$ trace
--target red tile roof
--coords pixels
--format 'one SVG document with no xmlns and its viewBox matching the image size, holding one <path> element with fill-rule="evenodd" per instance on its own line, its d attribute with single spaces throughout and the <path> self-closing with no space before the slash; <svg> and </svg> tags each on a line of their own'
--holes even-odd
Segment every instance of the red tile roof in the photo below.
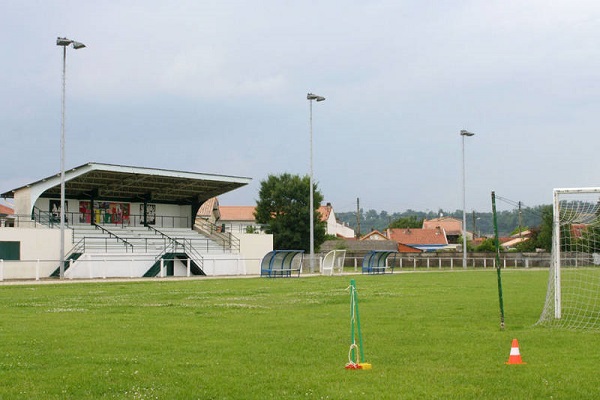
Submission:
<svg viewBox="0 0 600 400">
<path fill-rule="evenodd" d="M 230 221 L 255 221 L 254 212 L 256 208 L 255 206 L 220 206 L 219 208 L 221 216 L 219 220 Z M 329 217 L 331 210 L 331 206 L 321 206 L 318 210 L 321 215 L 321 221 L 327 221 Z"/>
<path fill-rule="evenodd" d="M 255 220 L 254 212 L 256 207 L 254 206 L 220 206 L 221 221 L 250 221 L 254 222 Z"/>
<path fill-rule="evenodd" d="M 385 235 L 377 230 L 374 230 L 358 239 L 362 241 L 367 240 L 389 240 Z"/>
<path fill-rule="evenodd" d="M 217 197 L 213 197 L 204 202 L 200 207 L 200 208 L 196 214 L 200 217 L 208 217 L 212 216 L 214 211 L 219 209 L 219 205 Z"/>
<path fill-rule="evenodd" d="M 418 253 L 423 252 L 422 250 L 415 247 L 410 246 L 400 243 L 398 243 L 398 252 L 403 253 Z"/>
<path fill-rule="evenodd" d="M 318 210 L 321 215 L 321 221 L 323 221 L 323 222 L 328 220 L 331 212 L 333 208 L 332 208 L 331 204 L 327 204 L 326 206 L 320 206 L 318 209 Z"/>
<path fill-rule="evenodd" d="M 1 204 L 0 205 L 0 214 L 5 214 L 10 215 L 14 214 L 14 210 L 12 208 L 5 206 Z"/>
<path fill-rule="evenodd" d="M 404 244 L 413 245 L 446 245 L 448 244 L 446 236 L 443 229 L 433 229 L 403 228 L 387 229 L 388 234 L 387 235 L 390 239 Z"/>
<path fill-rule="evenodd" d="M 435 218 L 430 220 L 424 219 L 422 227 L 424 229 L 434 229 L 440 227 L 444 229 L 447 234 L 460 234 L 462 230 L 462 221 L 451 217 L 443 217 L 439 218 Z"/>
<path fill-rule="evenodd" d="M 586 224 L 571 224 L 570 228 L 572 237 L 577 239 L 581 238 L 586 231 L 587 231 L 588 225 Z"/>
</svg>

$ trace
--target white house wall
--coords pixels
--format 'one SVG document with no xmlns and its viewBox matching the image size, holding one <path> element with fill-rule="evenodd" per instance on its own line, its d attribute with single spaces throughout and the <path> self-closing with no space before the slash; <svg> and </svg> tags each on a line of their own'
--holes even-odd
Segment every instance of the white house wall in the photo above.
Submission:
<svg viewBox="0 0 600 400">
<path fill-rule="evenodd" d="M 348 238 L 353 238 L 355 235 L 354 230 L 342 224 L 338 223 L 333 210 L 332 209 L 326 222 L 327 225 L 326 229 L 326 233 L 331 235 L 340 236 Z"/>
<path fill-rule="evenodd" d="M 343 237 L 350 238 L 354 238 L 355 234 L 354 230 L 344 225 L 338 223 L 336 227 L 336 234 L 337 234 Z"/>
</svg>

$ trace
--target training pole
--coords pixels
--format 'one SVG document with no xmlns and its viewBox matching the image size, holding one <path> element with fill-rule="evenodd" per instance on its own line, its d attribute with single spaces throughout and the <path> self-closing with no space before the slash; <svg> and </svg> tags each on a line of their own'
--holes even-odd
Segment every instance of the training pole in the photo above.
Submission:
<svg viewBox="0 0 600 400">
<path fill-rule="evenodd" d="M 356 344 L 356 337 L 358 337 L 358 346 L 360 358 L 357 359 L 356 347 L 352 349 L 352 361 L 355 363 L 364 362 L 365 358 L 364 357 L 363 344 L 360 321 L 358 302 L 358 299 L 355 281 L 353 278 L 350 282 L 351 312 L 351 340 L 352 344 Z"/>
<path fill-rule="evenodd" d="M 500 327 L 503 331 L 505 326 L 504 317 L 503 296 L 501 275 L 500 256 L 500 244 L 498 232 L 497 218 L 495 198 L 495 193 L 493 190 L 491 193 L 492 202 L 493 222 L 495 239 L 496 259 L 495 257 L 496 263 L 498 291 L 500 314 Z"/>
<path fill-rule="evenodd" d="M 350 310 L 351 314 L 351 343 L 348 355 L 348 362 L 345 366 L 345 369 L 356 370 L 358 369 L 363 370 L 369 370 L 373 367 L 371 364 L 365 362 L 363 347 L 363 343 L 360 322 L 357 293 L 355 281 L 356 280 L 352 279 L 349 286 L 350 294 L 350 302 L 351 306 Z M 359 344 L 356 343 L 357 337 Z"/>
</svg>

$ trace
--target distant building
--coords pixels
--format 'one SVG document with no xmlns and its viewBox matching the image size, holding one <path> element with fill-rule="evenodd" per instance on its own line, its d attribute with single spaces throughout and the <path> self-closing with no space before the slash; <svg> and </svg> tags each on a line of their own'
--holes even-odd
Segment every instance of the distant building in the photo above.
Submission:
<svg viewBox="0 0 600 400">
<path fill-rule="evenodd" d="M 226 206 L 220 205 L 217 199 L 213 198 L 202 205 L 198 214 L 199 218 L 209 219 L 214 218 L 212 222 L 226 231 L 237 232 L 245 232 L 250 233 L 249 231 L 255 232 L 262 231 L 263 227 L 256 223 L 255 212 L 256 206 Z M 321 221 L 326 222 L 326 234 L 344 238 L 354 238 L 354 230 L 351 228 L 337 221 L 333 207 L 330 202 L 324 206 L 320 206 L 318 210 L 321 216 Z"/>
<path fill-rule="evenodd" d="M 218 223 L 222 225 L 225 230 L 230 230 L 236 232 L 247 232 L 249 233 L 263 230 L 262 227 L 256 224 L 256 220 L 254 214 L 255 210 L 255 206 L 219 206 L 220 216 Z"/>
<path fill-rule="evenodd" d="M 220 208 L 218 200 L 216 197 L 213 197 L 204 202 L 200 207 L 197 213 L 196 218 L 204 219 L 212 224 L 216 224 L 220 217 Z"/>
<path fill-rule="evenodd" d="M 321 215 L 321 221 L 327 222 L 326 233 L 330 235 L 334 235 L 338 237 L 347 238 L 354 238 L 355 234 L 354 230 L 346 225 L 341 223 L 336 219 L 334 211 L 331 203 L 328 203 L 324 206 L 320 206 L 319 211 Z"/>
<path fill-rule="evenodd" d="M 423 229 L 434 229 L 439 228 L 444 229 L 448 243 L 453 244 L 459 244 L 459 239 L 462 234 L 462 221 L 455 218 L 449 217 L 438 217 L 440 218 L 429 219 L 431 220 L 424 219 L 422 226 Z M 467 238 L 472 240 L 472 235 L 467 231 Z"/>
<path fill-rule="evenodd" d="M 397 251 L 401 253 L 419 253 L 423 251 L 423 250 L 397 241 L 393 239 L 390 239 L 387 235 L 376 230 L 373 231 L 359 239 L 361 241 L 375 241 L 373 242 L 387 241 L 396 242 L 397 247 Z"/>
<path fill-rule="evenodd" d="M 439 250 L 448 247 L 448 241 L 443 228 L 429 229 L 407 228 L 395 228 L 393 229 L 387 229 L 387 237 L 394 241 L 426 252 Z"/>
<path fill-rule="evenodd" d="M 374 230 L 360 238 L 359 240 L 364 241 L 375 241 L 390 240 L 386 235 L 382 233 L 377 230 Z"/>
<path fill-rule="evenodd" d="M 526 230 L 519 233 L 512 235 L 508 238 L 500 238 L 500 246 L 506 250 L 515 249 L 518 244 L 528 241 L 531 237 L 531 231 Z"/>
<path fill-rule="evenodd" d="M 14 225 L 14 210 L 11 208 L 7 206 L 0 204 L 0 227 L 13 227 Z"/>
</svg>

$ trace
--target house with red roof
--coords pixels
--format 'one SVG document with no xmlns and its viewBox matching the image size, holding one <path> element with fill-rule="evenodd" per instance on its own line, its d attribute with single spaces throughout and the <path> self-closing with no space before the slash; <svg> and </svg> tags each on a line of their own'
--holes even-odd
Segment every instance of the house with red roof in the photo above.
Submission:
<svg viewBox="0 0 600 400">
<path fill-rule="evenodd" d="M 528 241 L 531 237 L 532 233 L 528 230 L 525 230 L 520 233 L 514 234 L 507 238 L 500 238 L 500 246 L 506 250 L 515 249 L 518 244 Z"/>
<path fill-rule="evenodd" d="M 359 239 L 361 241 L 374 241 L 378 242 L 385 241 L 392 242 L 393 240 L 389 238 L 386 234 L 382 233 L 377 230 L 374 230 Z M 397 251 L 401 253 L 418 253 L 422 252 L 422 250 L 402 243 L 397 242 Z"/>
<path fill-rule="evenodd" d="M 10 227 L 14 226 L 14 210 L 11 208 L 2 204 L 0 204 L 0 227 Z"/>
<path fill-rule="evenodd" d="M 198 217 L 206 219 L 214 219 L 212 222 L 226 231 L 239 232 L 258 232 L 262 231 L 262 227 L 257 223 L 254 214 L 256 206 L 228 206 L 220 205 L 217 199 L 213 198 L 202 205 L 198 214 Z M 326 223 L 326 234 L 332 235 L 345 238 L 354 238 L 354 230 L 338 221 L 337 220 L 331 203 L 328 203 L 324 206 L 320 206 L 318 210 L 321 216 L 321 221 Z"/>
<path fill-rule="evenodd" d="M 359 240 L 364 241 L 377 241 L 390 240 L 385 234 L 380 232 L 380 231 L 373 229 L 375 230 L 373 230 L 367 234 L 361 237 Z"/>
<path fill-rule="evenodd" d="M 393 229 L 387 229 L 386 233 L 388 238 L 401 244 L 409 246 L 420 250 L 426 252 L 439 250 L 448 247 L 448 241 L 445 232 L 443 228 L 430 229 L 408 228 L 395 228 Z"/>
<path fill-rule="evenodd" d="M 462 234 L 462 221 L 458 219 L 450 217 L 441 217 L 428 220 L 427 219 L 423 220 L 422 229 L 434 229 L 439 228 L 444 229 L 448 243 L 459 243 L 459 238 Z M 468 239 L 472 238 L 468 232 L 467 232 Z"/>
<path fill-rule="evenodd" d="M 211 224 L 215 224 L 220 218 L 220 208 L 218 200 L 216 197 L 213 197 L 204 202 L 200 207 L 196 215 L 197 220 L 199 218 L 207 221 L 211 223 Z"/>
<path fill-rule="evenodd" d="M 257 225 L 254 214 L 256 206 L 224 206 L 220 205 L 219 210 L 220 216 L 218 222 L 226 231 L 241 232 L 257 232 L 262 230 L 261 226 Z"/>
<path fill-rule="evenodd" d="M 584 234 L 587 230 L 589 226 L 588 224 L 579 223 L 575 223 L 570 225 L 571 236 L 576 239 L 581 239 Z"/>
<path fill-rule="evenodd" d="M 355 233 L 353 229 L 346 225 L 341 223 L 336 219 L 334 211 L 331 203 L 328 203 L 324 206 L 319 206 L 319 212 L 321 215 L 321 221 L 326 222 L 326 233 L 330 235 L 334 235 L 338 237 L 347 238 L 355 238 Z"/>
</svg>

